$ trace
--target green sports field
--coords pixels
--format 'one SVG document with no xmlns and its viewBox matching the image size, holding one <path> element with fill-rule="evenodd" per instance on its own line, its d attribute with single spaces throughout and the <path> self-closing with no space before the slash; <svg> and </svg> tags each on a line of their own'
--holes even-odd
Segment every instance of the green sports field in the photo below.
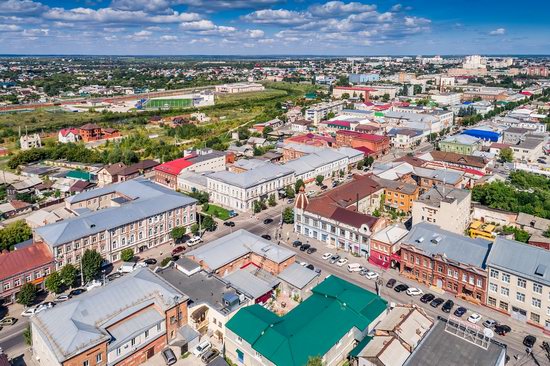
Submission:
<svg viewBox="0 0 550 366">
<path fill-rule="evenodd" d="M 177 109 L 191 107 L 192 105 L 192 99 L 149 99 L 144 106 L 147 109 Z"/>
</svg>

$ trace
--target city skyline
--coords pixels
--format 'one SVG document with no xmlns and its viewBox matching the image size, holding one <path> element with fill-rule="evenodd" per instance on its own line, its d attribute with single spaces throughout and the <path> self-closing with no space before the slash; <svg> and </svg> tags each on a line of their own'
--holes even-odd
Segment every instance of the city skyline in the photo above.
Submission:
<svg viewBox="0 0 550 366">
<path fill-rule="evenodd" d="M 233 1 L 173 0 L 102 0 L 96 1 L 34 0 L 8 0 L 0 3 L 0 54 L 70 54 L 93 55 L 348 55 L 487 54 L 548 54 L 550 50 L 550 27 L 543 17 L 550 9 L 550 3 L 538 2 L 522 9 L 521 16 L 509 11 L 510 2 L 487 1 L 482 3 L 464 2 L 447 1 L 436 5 L 417 1 L 292 1 L 270 0 Z"/>
</svg>

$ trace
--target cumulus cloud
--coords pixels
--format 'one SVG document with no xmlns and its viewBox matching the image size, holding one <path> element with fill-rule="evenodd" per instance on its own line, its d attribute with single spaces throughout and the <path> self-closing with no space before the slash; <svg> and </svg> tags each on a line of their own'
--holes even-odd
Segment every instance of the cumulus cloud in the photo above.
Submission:
<svg viewBox="0 0 550 366">
<path fill-rule="evenodd" d="M 11 32 L 20 31 L 22 28 L 20 26 L 12 24 L 0 24 L 0 31 L 5 32 Z"/>
<path fill-rule="evenodd" d="M 212 21 L 208 20 L 198 20 L 200 21 L 196 21 L 184 23 L 180 24 L 180 29 L 193 31 L 198 30 L 207 30 L 214 29 L 215 25 Z"/>
<path fill-rule="evenodd" d="M 92 8 L 76 8 L 68 10 L 63 8 L 52 8 L 42 16 L 46 19 L 64 21 L 83 21 L 101 23 L 131 23 L 135 24 L 146 23 L 177 23 L 194 21 L 200 19 L 199 15 L 195 13 L 179 13 L 174 10 L 171 14 L 157 15 L 151 15 L 143 11 L 134 11 L 118 10 L 110 8 L 90 9 Z"/>
<path fill-rule="evenodd" d="M 247 30 L 248 35 L 252 38 L 262 38 L 265 34 L 266 33 L 262 30 L 258 29 L 254 29 L 252 30 Z"/>
<path fill-rule="evenodd" d="M 372 5 L 364 4 L 356 2 L 345 3 L 341 1 L 330 1 L 324 4 L 318 4 L 314 5 L 309 8 L 309 12 L 314 15 L 319 16 L 336 16 L 344 14 L 359 13 L 372 11 L 376 9 L 376 5 Z"/>
<path fill-rule="evenodd" d="M 506 33 L 506 29 L 504 28 L 498 28 L 489 32 L 489 35 L 495 36 L 504 35 Z"/>
<path fill-rule="evenodd" d="M 170 42 L 173 41 L 177 41 L 178 39 L 178 37 L 173 35 L 164 35 L 160 37 L 161 42 L 162 41 L 166 41 Z"/>
<path fill-rule="evenodd" d="M 307 13 L 303 12 L 299 12 L 291 10 L 281 9 L 274 10 L 270 9 L 265 9 L 263 10 L 258 10 L 244 16 L 243 19 L 252 23 L 263 24 L 295 25 L 300 24 L 307 22 L 309 17 Z"/>
<path fill-rule="evenodd" d="M 28 15 L 37 14 L 48 8 L 41 3 L 30 0 L 2 0 L 0 3 L 0 14 L 7 15 Z"/>
</svg>

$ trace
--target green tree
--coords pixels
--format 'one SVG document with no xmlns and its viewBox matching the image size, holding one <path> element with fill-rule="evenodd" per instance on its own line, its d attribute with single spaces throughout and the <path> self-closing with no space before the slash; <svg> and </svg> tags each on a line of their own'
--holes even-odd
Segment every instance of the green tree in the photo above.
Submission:
<svg viewBox="0 0 550 366">
<path fill-rule="evenodd" d="M 286 224 L 293 224 L 294 222 L 294 212 L 292 208 L 290 207 L 286 207 L 283 211 L 282 216 L 283 222 Z"/>
<path fill-rule="evenodd" d="M 23 334 L 24 340 L 26 345 L 31 346 L 32 346 L 32 332 L 30 324 L 29 323 L 23 332 Z"/>
<path fill-rule="evenodd" d="M 387 93 L 385 93 L 382 97 L 382 101 L 387 102 L 389 101 L 390 97 L 391 96 Z"/>
<path fill-rule="evenodd" d="M 194 236 L 198 235 L 199 231 L 199 227 L 198 223 L 194 223 L 191 227 L 191 229 L 190 229 Z"/>
<path fill-rule="evenodd" d="M 25 306 L 29 306 L 33 304 L 35 300 L 37 292 L 37 289 L 35 285 L 29 282 L 23 285 L 17 295 L 16 301 L 20 304 L 24 305 Z"/>
<path fill-rule="evenodd" d="M 499 155 L 499 160 L 502 162 L 512 162 L 514 158 L 513 155 L 513 150 L 510 148 L 503 148 L 505 149 L 501 149 Z"/>
<path fill-rule="evenodd" d="M 83 274 L 85 284 L 86 283 L 92 280 L 99 274 L 103 260 L 101 256 L 96 250 L 86 249 L 82 257 L 82 266 L 81 270 Z"/>
<path fill-rule="evenodd" d="M 324 366 L 324 364 L 321 357 L 319 356 L 310 356 L 308 359 L 306 366 Z"/>
<path fill-rule="evenodd" d="M 181 241 L 184 237 L 186 233 L 186 229 L 185 227 L 177 226 L 179 227 L 174 227 L 171 231 L 171 237 L 177 242 Z"/>
<path fill-rule="evenodd" d="M 253 212 L 255 213 L 257 213 L 261 212 L 262 208 L 262 205 L 260 201 L 257 200 L 253 202 Z"/>
<path fill-rule="evenodd" d="M 49 275 L 46 279 L 45 282 L 45 286 L 47 290 L 53 293 L 57 294 L 61 292 L 62 292 L 63 285 L 63 281 L 59 273 L 60 272 L 55 271 Z"/>
<path fill-rule="evenodd" d="M 273 207 L 277 205 L 277 203 L 276 199 L 275 194 L 271 194 L 268 199 L 268 202 L 269 206 Z"/>
<path fill-rule="evenodd" d="M 166 257 L 164 258 L 163 258 L 160 264 L 161 267 L 165 267 L 172 259 L 171 257 Z"/>
<path fill-rule="evenodd" d="M 208 216 L 204 216 L 202 220 L 202 228 L 208 231 L 213 231 L 216 229 L 216 225 L 217 226 L 215 221 L 212 217 L 207 215 Z"/>
<path fill-rule="evenodd" d="M 263 128 L 262 133 L 263 137 L 266 138 L 268 137 L 269 133 L 273 132 L 273 128 L 271 126 L 267 126 Z"/>
<path fill-rule="evenodd" d="M 547 230 L 544 231 L 543 234 L 544 237 L 550 238 L 550 225 L 547 229 Z"/>
<path fill-rule="evenodd" d="M 295 192 L 293 187 L 289 185 L 285 189 L 285 193 L 287 198 L 294 198 L 295 196 Z"/>
<path fill-rule="evenodd" d="M 316 184 L 319 186 L 321 186 L 323 182 L 324 178 L 324 176 L 322 175 L 317 175 L 315 179 L 316 180 Z"/>
<path fill-rule="evenodd" d="M 357 168 L 358 170 L 362 170 L 364 166 L 364 162 L 365 161 L 361 160 L 357 163 Z"/>
<path fill-rule="evenodd" d="M 23 220 L 19 220 L 9 224 L 4 228 L 0 230 L 0 251 L 5 249 L 9 250 L 13 248 L 14 245 L 26 240 L 30 239 L 32 236 L 32 230 Z"/>
<path fill-rule="evenodd" d="M 350 97 L 349 93 L 343 93 L 341 97 L 343 99 L 349 99 Z"/>
<path fill-rule="evenodd" d="M 134 252 L 132 248 L 126 248 L 121 251 L 121 260 L 124 262 L 130 262 L 134 257 Z"/>
<path fill-rule="evenodd" d="M 59 273 L 63 283 L 66 286 L 71 287 L 75 284 L 78 270 L 77 269 L 74 265 L 70 264 L 66 264 L 60 271 Z"/>
<path fill-rule="evenodd" d="M 335 113 L 331 111 L 332 112 L 327 113 L 326 117 L 323 119 L 328 120 L 329 120 L 335 117 L 336 115 Z"/>
<path fill-rule="evenodd" d="M 366 157 L 365 157 L 363 161 L 364 161 L 365 166 L 370 167 L 374 162 L 374 158 L 372 156 L 368 156 Z"/>
<path fill-rule="evenodd" d="M 301 187 L 304 187 L 305 189 L 305 184 L 302 179 L 298 179 L 295 183 L 294 190 L 295 192 L 299 192 Z"/>
</svg>

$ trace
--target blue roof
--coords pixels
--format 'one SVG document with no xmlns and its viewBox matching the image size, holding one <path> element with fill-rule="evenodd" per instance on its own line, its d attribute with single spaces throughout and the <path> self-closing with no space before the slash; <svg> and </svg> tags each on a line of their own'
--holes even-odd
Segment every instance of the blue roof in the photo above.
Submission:
<svg viewBox="0 0 550 366">
<path fill-rule="evenodd" d="M 482 139 L 487 140 L 494 142 L 498 142 L 500 135 L 498 132 L 490 131 L 483 129 L 468 129 L 463 132 L 464 135 L 466 135 Z"/>
</svg>

